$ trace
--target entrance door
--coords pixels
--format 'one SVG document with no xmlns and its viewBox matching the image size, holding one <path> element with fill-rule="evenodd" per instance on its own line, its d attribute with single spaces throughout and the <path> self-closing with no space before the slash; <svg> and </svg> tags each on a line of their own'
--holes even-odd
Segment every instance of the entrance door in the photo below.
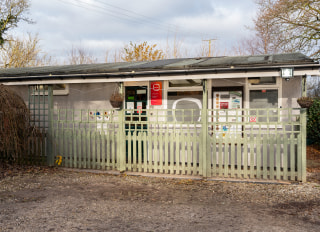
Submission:
<svg viewBox="0 0 320 232">
<path fill-rule="evenodd" d="M 148 97 L 147 92 L 147 86 L 131 86 L 125 88 L 125 106 L 126 110 L 125 115 L 125 121 L 126 121 L 125 125 L 126 135 L 131 135 L 127 138 L 131 138 L 126 141 L 126 159 L 128 163 L 134 162 L 132 163 L 134 164 L 138 162 L 143 162 L 144 158 L 144 146 L 143 141 L 138 142 L 138 140 L 136 140 L 136 136 L 143 135 L 141 134 L 146 133 L 147 124 L 142 122 L 147 121 L 147 115 L 145 110 L 147 107 Z"/>
<path fill-rule="evenodd" d="M 146 109 L 147 108 L 147 104 L 148 100 L 147 96 L 147 86 L 131 86 L 125 88 L 125 99 L 126 117 L 126 121 L 129 121 L 133 123 L 126 124 L 126 129 L 138 129 L 146 129 L 146 124 L 136 123 L 139 122 L 147 121 L 145 108 Z M 140 127 L 143 125 L 143 128 Z"/>
</svg>

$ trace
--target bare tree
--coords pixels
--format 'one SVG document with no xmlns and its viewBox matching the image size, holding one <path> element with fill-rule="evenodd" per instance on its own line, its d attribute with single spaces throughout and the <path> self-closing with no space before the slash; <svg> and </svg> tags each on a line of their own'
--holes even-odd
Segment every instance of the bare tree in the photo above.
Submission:
<svg viewBox="0 0 320 232">
<path fill-rule="evenodd" d="M 76 47 L 72 46 L 72 48 L 68 55 L 69 56 L 68 61 L 68 63 L 72 65 L 81 64 L 88 64 L 97 63 L 97 58 L 96 58 L 87 50 L 80 46 L 81 47 Z"/>
<path fill-rule="evenodd" d="M 256 54 L 274 53 L 281 52 L 290 52 L 299 51 L 307 54 L 313 57 L 320 57 L 320 49 L 318 44 L 320 37 L 320 0 L 255 0 L 259 8 L 258 13 L 254 21 L 254 28 L 258 42 L 255 51 Z"/>
<path fill-rule="evenodd" d="M 25 16 L 29 8 L 30 4 L 29 5 L 29 0 L 1 0 L 0 3 L 0 12 L 1 16 L 0 21 L 0 46 L 3 46 L 6 40 L 8 30 L 9 30 L 18 26 L 16 25 L 21 21 L 26 21 L 30 23 L 33 22 Z"/>
<path fill-rule="evenodd" d="M 121 56 L 121 51 L 117 50 L 111 51 L 107 50 L 105 54 L 105 62 L 107 63 L 116 62 L 120 62 L 121 60 L 122 54 Z"/>
<path fill-rule="evenodd" d="M 6 68 L 28 67 L 33 66 L 40 66 L 47 65 L 51 63 L 51 58 L 45 54 L 41 54 L 41 50 L 39 44 L 39 39 L 37 35 L 33 37 L 30 33 L 27 38 L 19 39 L 20 38 L 15 39 L 11 38 L 5 43 L 0 51 L 1 58 L 4 66 Z"/>
<path fill-rule="evenodd" d="M 180 58 L 187 57 L 189 52 L 187 48 L 184 48 L 183 44 L 184 40 L 183 38 L 179 38 L 177 31 L 174 35 L 174 39 L 169 41 L 169 37 L 167 37 L 167 39 L 165 51 L 164 58 Z"/>
<path fill-rule="evenodd" d="M 276 53 L 275 51 L 271 51 L 271 49 L 268 49 L 268 46 L 264 46 L 264 40 L 257 36 L 255 37 L 247 38 L 243 38 L 239 40 L 235 46 L 233 46 L 232 50 L 232 54 L 240 56 L 247 55 L 267 54 L 268 53 Z"/>
<path fill-rule="evenodd" d="M 320 99 L 320 76 L 312 76 L 307 78 L 307 94 L 309 97 L 316 98 Z"/>
</svg>

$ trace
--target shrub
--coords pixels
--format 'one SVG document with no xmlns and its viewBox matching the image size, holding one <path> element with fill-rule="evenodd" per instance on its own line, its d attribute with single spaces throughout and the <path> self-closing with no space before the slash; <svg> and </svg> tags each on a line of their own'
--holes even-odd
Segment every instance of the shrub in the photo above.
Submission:
<svg viewBox="0 0 320 232">
<path fill-rule="evenodd" d="M 308 109 L 307 129 L 307 138 L 313 141 L 314 143 L 319 144 L 320 144 L 320 99 L 315 99 L 312 106 Z"/>
<path fill-rule="evenodd" d="M 9 162 L 19 162 L 25 158 L 29 152 L 28 151 L 28 138 L 33 135 L 37 132 L 38 133 L 35 127 L 30 126 L 30 115 L 29 111 L 26 106 L 23 99 L 8 87 L 0 84 L 0 161 Z"/>
</svg>

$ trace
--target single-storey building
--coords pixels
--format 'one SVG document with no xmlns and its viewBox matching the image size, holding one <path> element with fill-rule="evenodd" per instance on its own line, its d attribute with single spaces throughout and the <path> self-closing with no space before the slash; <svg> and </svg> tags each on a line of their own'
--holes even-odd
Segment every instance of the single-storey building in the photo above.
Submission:
<svg viewBox="0 0 320 232">
<path fill-rule="evenodd" d="M 306 94 L 306 77 L 319 75 L 319 63 L 300 53 L 248 56 L 187 58 L 152 61 L 74 65 L 4 69 L 0 69 L 0 83 L 11 86 L 26 102 L 39 126 L 48 128 L 53 137 L 49 148 L 51 164 L 55 156 L 63 157 L 65 166 L 73 167 L 112 169 L 123 171 L 154 172 L 161 173 L 198 175 L 208 177 L 219 176 L 245 178 L 305 180 L 305 174 L 305 144 L 305 128 L 297 100 Z M 110 104 L 120 96 L 121 101 L 118 106 Z M 88 128 L 95 129 L 94 134 L 87 134 Z M 110 137 L 119 138 L 123 136 L 125 143 Z"/>
</svg>

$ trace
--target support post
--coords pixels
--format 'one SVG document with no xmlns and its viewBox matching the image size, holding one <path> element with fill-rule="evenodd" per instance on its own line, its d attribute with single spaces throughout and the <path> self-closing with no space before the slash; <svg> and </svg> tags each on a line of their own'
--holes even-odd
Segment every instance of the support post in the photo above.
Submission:
<svg viewBox="0 0 320 232">
<path fill-rule="evenodd" d="M 301 175 L 302 179 L 302 182 L 306 182 L 306 145 L 307 129 L 306 125 L 307 121 L 307 109 L 303 108 L 304 109 L 301 109 L 301 130 L 301 150 L 302 148 L 301 155 L 301 170 L 299 170 L 303 173 Z"/>
<path fill-rule="evenodd" d="M 207 111 L 208 106 L 207 101 L 208 103 L 208 93 L 207 80 L 203 80 L 203 100 L 201 116 L 202 126 L 202 154 L 201 154 L 203 157 L 203 176 L 206 177 L 210 176 L 210 172 L 211 162 L 210 155 L 208 155 L 207 149 L 208 129 L 208 109 Z"/>
<path fill-rule="evenodd" d="M 54 164 L 53 144 L 53 103 L 53 89 L 52 85 L 49 85 L 48 88 L 48 111 L 48 123 L 47 136 L 47 152 L 46 150 L 47 156 L 47 162 L 48 166 L 53 166 Z"/>
<path fill-rule="evenodd" d="M 305 76 L 302 76 L 302 86 L 301 84 L 302 88 L 302 97 L 307 97 L 307 84 L 306 83 L 307 79 L 307 75 L 303 75 Z"/>
<path fill-rule="evenodd" d="M 125 128 L 124 123 L 124 118 L 125 110 L 123 109 L 121 109 L 117 112 L 119 112 L 119 132 L 117 144 L 118 156 L 118 169 L 120 172 L 124 172 L 126 169 L 126 146 L 126 138 L 124 128 Z"/>
</svg>

